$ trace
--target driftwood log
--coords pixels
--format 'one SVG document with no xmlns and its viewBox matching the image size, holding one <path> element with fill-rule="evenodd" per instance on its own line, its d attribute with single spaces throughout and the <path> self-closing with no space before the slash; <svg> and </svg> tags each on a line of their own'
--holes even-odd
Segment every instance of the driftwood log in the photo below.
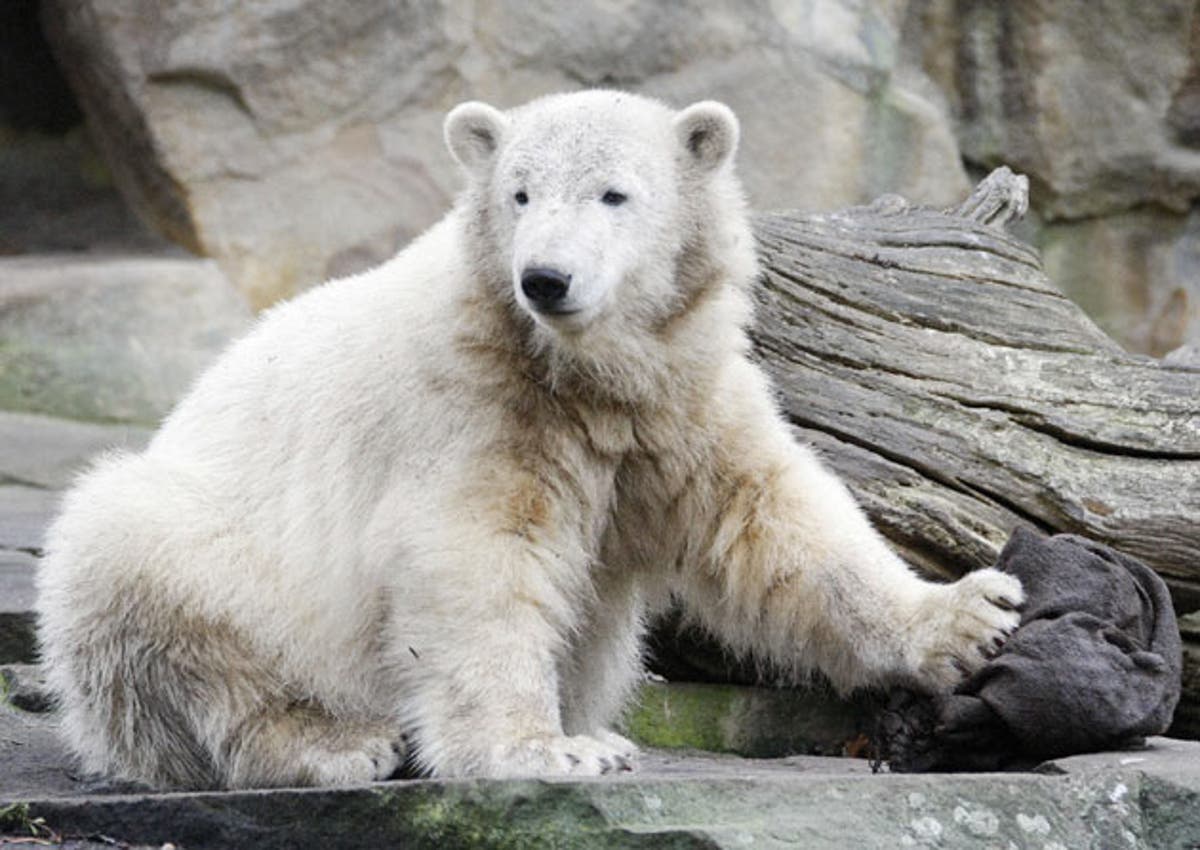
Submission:
<svg viewBox="0 0 1200 850">
<path fill-rule="evenodd" d="M 895 196 L 832 214 L 764 213 L 755 222 L 764 269 L 754 336 L 760 360 L 773 376 L 798 437 L 815 446 L 849 485 L 874 522 L 908 560 L 928 573 L 948 578 L 992 563 L 1014 527 L 1025 523 L 1048 533 L 1084 533 L 1142 559 L 1167 580 L 1179 613 L 1200 609 L 1200 365 L 1175 365 L 1125 352 L 1046 279 L 1035 250 L 1003 230 L 1027 209 L 1027 180 L 1002 168 L 992 173 L 960 207 L 943 211 L 913 206 Z M 728 659 L 701 636 L 674 631 L 675 621 L 658 630 L 650 648 L 668 677 L 737 680 L 753 677 L 754 665 Z M 1200 697 L 1200 672 L 1190 660 L 1187 704 L 1181 710 L 1195 714 Z M 1200 719 L 1192 717 L 1187 732 L 1200 735 Z"/>
<path fill-rule="evenodd" d="M 765 270 L 755 338 L 762 361 L 775 378 L 798 436 L 816 446 L 847 481 L 877 525 L 912 563 L 946 577 L 992 563 L 1011 530 L 1022 522 L 1046 531 L 1083 533 L 1142 559 L 1167 579 L 1180 612 L 1200 609 L 1200 367 L 1172 364 L 1124 352 L 1046 279 L 1035 251 L 1002 229 L 1027 208 L 1026 179 L 1001 168 L 986 179 L 963 205 L 945 212 L 912 206 L 896 197 L 830 215 L 767 214 L 755 221 Z"/>
</svg>

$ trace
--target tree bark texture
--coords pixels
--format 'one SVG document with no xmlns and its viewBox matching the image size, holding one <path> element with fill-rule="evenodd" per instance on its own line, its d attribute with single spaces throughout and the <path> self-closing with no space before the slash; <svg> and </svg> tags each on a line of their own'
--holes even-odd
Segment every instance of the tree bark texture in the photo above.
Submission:
<svg viewBox="0 0 1200 850">
<path fill-rule="evenodd" d="M 869 206 L 828 214 L 765 213 L 755 221 L 764 269 L 755 339 L 760 359 L 777 382 L 784 408 L 800 439 L 812 443 L 848 483 L 877 526 L 912 563 L 933 574 L 952 576 L 991 563 L 1016 524 L 1087 535 L 1142 559 L 1166 579 L 1181 613 L 1200 608 L 1200 364 L 1172 364 L 1123 351 L 1046 279 L 1035 250 L 1003 230 L 1027 205 L 1027 180 L 1001 168 L 988 177 L 962 206 L 948 210 L 922 208 L 888 196 Z"/>
</svg>

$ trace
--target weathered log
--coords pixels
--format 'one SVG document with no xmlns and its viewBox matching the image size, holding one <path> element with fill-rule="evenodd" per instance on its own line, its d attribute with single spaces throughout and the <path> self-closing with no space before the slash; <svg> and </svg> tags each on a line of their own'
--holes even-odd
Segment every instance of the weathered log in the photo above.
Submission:
<svg viewBox="0 0 1200 850">
<path fill-rule="evenodd" d="M 1000 168 L 955 210 L 932 210 L 889 196 L 868 206 L 825 215 L 765 214 L 755 221 L 765 271 L 755 337 L 760 357 L 781 390 L 783 405 L 800 438 L 814 444 L 849 484 L 874 521 L 906 557 L 925 570 L 948 577 L 991 562 L 1015 525 L 1027 523 L 1048 532 L 1080 532 L 1145 560 L 1169 582 L 1179 611 L 1200 609 L 1200 368 L 1125 353 L 1045 278 L 1036 251 L 1002 229 L 1026 210 L 1026 180 Z"/>
</svg>

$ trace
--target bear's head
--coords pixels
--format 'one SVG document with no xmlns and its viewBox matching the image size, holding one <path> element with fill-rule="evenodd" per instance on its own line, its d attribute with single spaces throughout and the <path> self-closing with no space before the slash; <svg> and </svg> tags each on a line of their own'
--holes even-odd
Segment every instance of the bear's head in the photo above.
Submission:
<svg viewBox="0 0 1200 850">
<path fill-rule="evenodd" d="M 623 92 L 596 90 L 546 97 L 505 112 L 480 102 L 463 103 L 448 114 L 444 127 L 447 146 L 466 172 L 475 262 L 482 273 L 500 281 L 519 309 L 533 319 L 535 332 L 558 343 L 619 336 L 623 340 L 661 328 L 700 300 L 700 291 L 729 284 L 741 290 L 757 269 L 741 192 L 731 166 L 740 134 L 737 120 L 730 108 L 710 100 L 676 111 L 657 101 Z"/>
</svg>

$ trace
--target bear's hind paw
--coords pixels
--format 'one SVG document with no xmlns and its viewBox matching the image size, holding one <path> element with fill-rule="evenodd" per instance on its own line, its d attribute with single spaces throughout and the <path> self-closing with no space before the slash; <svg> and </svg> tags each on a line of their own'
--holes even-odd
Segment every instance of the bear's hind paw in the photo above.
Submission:
<svg viewBox="0 0 1200 850">
<path fill-rule="evenodd" d="M 338 786 L 364 784 L 389 779 L 404 762 L 405 745 L 384 737 L 367 737 L 356 743 L 355 747 L 333 751 L 322 748 L 316 748 L 307 753 L 304 761 L 313 784 L 319 786 Z"/>
</svg>

